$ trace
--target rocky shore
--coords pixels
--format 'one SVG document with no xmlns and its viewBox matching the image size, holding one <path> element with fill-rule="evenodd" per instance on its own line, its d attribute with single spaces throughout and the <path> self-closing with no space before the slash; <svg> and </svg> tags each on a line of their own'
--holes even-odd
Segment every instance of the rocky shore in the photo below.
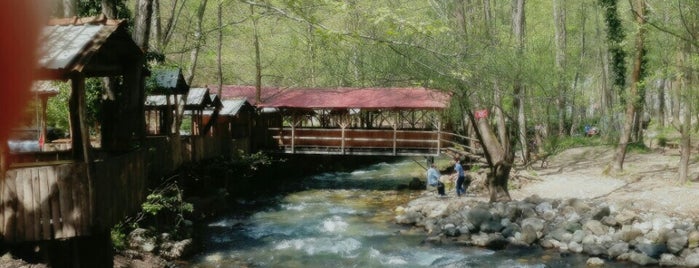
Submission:
<svg viewBox="0 0 699 268">
<path fill-rule="evenodd" d="M 699 233 L 697 222 L 688 218 L 673 217 L 660 213 L 649 213 L 638 211 L 627 206 L 590 199 L 556 199 L 542 198 L 536 195 L 509 202 L 487 203 L 471 197 L 437 197 L 433 192 L 425 192 L 422 196 L 412 201 L 405 206 L 396 208 L 396 223 L 404 224 L 424 228 L 428 235 L 426 242 L 439 244 L 444 243 L 483 247 L 496 250 L 512 245 L 543 248 L 557 250 L 563 253 L 577 253 L 589 255 L 588 265 L 603 265 L 605 261 L 629 262 L 644 266 L 649 265 L 699 267 Z"/>
</svg>

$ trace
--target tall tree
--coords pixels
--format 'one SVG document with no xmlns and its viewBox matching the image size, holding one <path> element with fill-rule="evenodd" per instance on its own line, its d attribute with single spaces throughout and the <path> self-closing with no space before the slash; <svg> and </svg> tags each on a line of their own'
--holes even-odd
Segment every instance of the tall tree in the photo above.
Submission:
<svg viewBox="0 0 699 268">
<path fill-rule="evenodd" d="M 189 67 L 186 78 L 187 83 L 191 86 L 195 74 L 200 50 L 203 43 L 204 35 L 202 28 L 202 24 L 208 0 L 202 0 L 199 5 L 196 15 L 195 30 L 194 36 L 195 38 L 194 43 L 195 43 L 190 52 L 190 60 Z"/>
<path fill-rule="evenodd" d="M 145 52 L 149 50 L 149 42 L 151 26 L 152 19 L 151 18 L 153 10 L 153 0 L 138 0 L 136 3 L 134 23 L 134 27 L 132 37 L 137 45 Z"/>
<path fill-rule="evenodd" d="M 635 19 L 638 29 L 635 40 L 635 53 L 633 61 L 633 68 L 631 76 L 631 83 L 628 94 L 626 97 L 625 110 L 625 119 L 618 146 L 616 150 L 614 168 L 618 171 L 622 171 L 628 145 L 633 129 L 636 113 L 639 109 L 642 102 L 641 98 L 644 97 L 639 95 L 639 87 L 642 86 L 645 51 L 645 37 L 646 9 L 645 0 L 636 0 L 633 9 Z"/>
<path fill-rule="evenodd" d="M 554 38 L 555 40 L 555 76 L 558 78 L 555 82 L 556 88 L 558 92 L 557 102 L 558 112 L 558 135 L 561 136 L 566 133 L 565 123 L 566 113 L 566 99 L 568 96 L 566 73 L 566 51 L 567 45 L 566 41 L 567 37 L 566 24 L 566 15 L 565 0 L 553 0 L 553 17 L 555 32 Z"/>
<path fill-rule="evenodd" d="M 515 79 L 513 83 L 513 93 L 515 100 L 515 106 L 517 110 L 518 137 L 522 150 L 522 157 L 526 163 L 529 161 L 529 148 L 527 136 L 527 130 L 525 108 L 525 99 L 526 94 L 522 76 L 523 60 L 525 44 L 525 24 L 526 20 L 525 13 L 525 0 L 512 0 L 512 28 L 515 40 L 517 53 L 516 54 L 519 58 Z"/>
</svg>

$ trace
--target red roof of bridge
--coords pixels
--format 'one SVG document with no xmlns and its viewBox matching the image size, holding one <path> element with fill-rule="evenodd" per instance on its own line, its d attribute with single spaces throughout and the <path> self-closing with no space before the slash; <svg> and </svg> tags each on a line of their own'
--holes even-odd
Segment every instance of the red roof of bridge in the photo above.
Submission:
<svg viewBox="0 0 699 268">
<path fill-rule="evenodd" d="M 250 104 L 254 106 L 257 104 L 256 99 L 256 87 L 254 86 L 225 85 L 223 85 L 220 98 L 223 100 L 240 99 L 246 99 Z M 281 90 L 280 88 L 270 87 L 263 87 L 261 90 L 261 99 L 263 103 L 272 96 L 278 94 Z M 212 93 L 218 93 L 218 86 L 214 85 L 209 85 L 208 87 Z"/>
<path fill-rule="evenodd" d="M 318 109 L 348 109 L 352 108 L 371 109 L 443 109 L 447 107 L 450 101 L 450 94 L 443 91 L 424 88 L 339 88 L 327 89 L 307 88 L 285 89 L 284 90 L 263 100 L 258 106 L 262 107 L 285 108 Z"/>
</svg>

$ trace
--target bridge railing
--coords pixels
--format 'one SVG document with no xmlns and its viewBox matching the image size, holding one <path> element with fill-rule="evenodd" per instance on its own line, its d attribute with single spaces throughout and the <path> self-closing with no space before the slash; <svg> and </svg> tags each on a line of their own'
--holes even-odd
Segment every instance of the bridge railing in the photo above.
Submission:
<svg viewBox="0 0 699 268">
<path fill-rule="evenodd" d="M 440 131 L 418 130 L 383 129 L 357 129 L 343 128 L 333 129 L 311 128 L 292 128 L 270 128 L 271 133 L 276 133 L 273 137 L 277 142 L 280 149 L 287 153 L 332 154 L 402 155 L 438 155 L 441 147 Z"/>
</svg>

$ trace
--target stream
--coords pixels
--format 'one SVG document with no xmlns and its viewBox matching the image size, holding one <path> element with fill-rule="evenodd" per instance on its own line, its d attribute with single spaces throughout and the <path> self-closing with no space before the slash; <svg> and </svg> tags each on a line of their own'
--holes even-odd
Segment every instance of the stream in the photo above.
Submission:
<svg viewBox="0 0 699 268">
<path fill-rule="evenodd" d="M 413 176 L 423 179 L 424 169 L 412 159 L 404 158 L 390 163 L 379 163 L 351 172 L 325 173 L 305 178 L 303 182 L 305 190 L 278 196 L 262 205 L 253 201 L 238 201 L 256 208 L 248 213 L 235 213 L 221 217 L 209 223 L 204 230 L 203 241 L 204 250 L 189 260 L 184 267 L 418 267 L 574 267 L 585 266 L 586 256 L 527 248 L 517 248 L 495 251 L 480 248 L 449 245 L 434 245 L 423 242 L 427 236 L 422 229 L 394 224 L 394 209 L 420 195 L 422 191 L 395 190 L 399 184 L 407 184 Z"/>
</svg>

